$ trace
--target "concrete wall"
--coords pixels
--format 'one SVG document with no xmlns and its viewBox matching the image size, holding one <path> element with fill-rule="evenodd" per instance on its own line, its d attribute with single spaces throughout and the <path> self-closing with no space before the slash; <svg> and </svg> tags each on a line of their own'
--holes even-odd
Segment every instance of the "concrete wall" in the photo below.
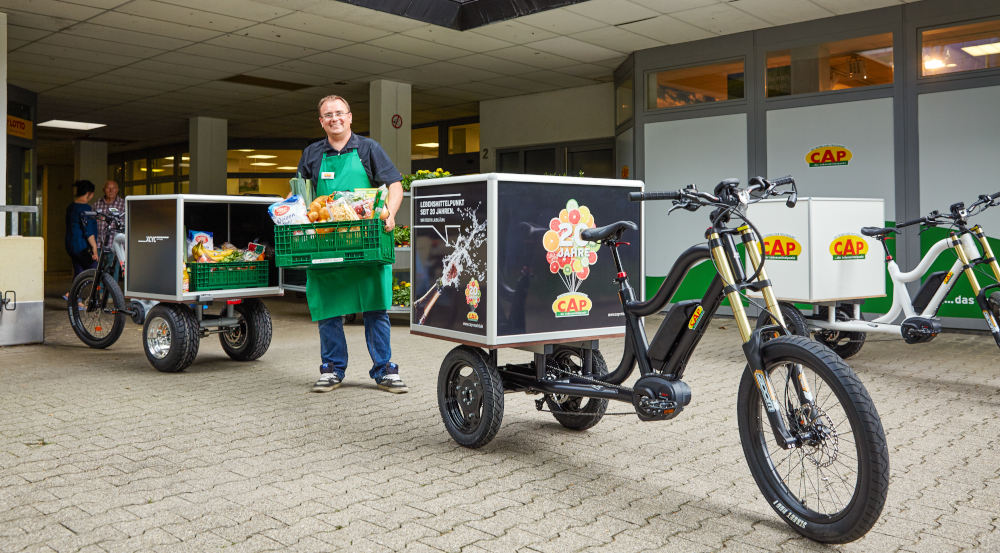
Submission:
<svg viewBox="0 0 1000 553">
<path fill-rule="evenodd" d="M 610 137 L 614 136 L 614 92 L 612 83 L 602 83 L 583 87 L 486 101 L 480 102 L 481 148 L 487 150 L 485 159 L 481 153 L 480 172 L 494 171 L 496 166 L 496 149 L 502 148 Z"/>
</svg>

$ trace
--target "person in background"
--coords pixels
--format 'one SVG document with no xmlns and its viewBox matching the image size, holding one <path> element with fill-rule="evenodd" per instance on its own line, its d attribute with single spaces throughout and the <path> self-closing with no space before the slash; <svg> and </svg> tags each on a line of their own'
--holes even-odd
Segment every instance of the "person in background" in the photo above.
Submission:
<svg viewBox="0 0 1000 553">
<path fill-rule="evenodd" d="M 74 183 L 75 193 L 74 201 L 67 207 L 65 218 L 65 249 L 71 259 L 73 268 L 73 279 L 85 270 L 95 267 L 98 256 L 98 250 L 96 238 L 97 232 L 97 227 L 93 217 L 84 217 L 84 213 L 92 210 L 89 204 L 94 195 L 95 187 L 90 180 L 79 180 Z M 68 301 L 68 293 L 62 296 Z"/>
<path fill-rule="evenodd" d="M 125 210 L 125 199 L 119 195 L 119 188 L 118 183 L 114 180 L 108 180 L 104 186 L 104 196 L 97 200 L 94 204 L 94 211 L 107 214 L 111 208 L 115 208 L 122 215 Z M 113 237 L 108 230 L 109 225 L 106 221 L 97 220 L 97 238 L 98 244 L 105 248 L 110 247 Z"/>
<path fill-rule="evenodd" d="M 308 269 L 306 290 L 307 300 L 312 318 L 319 326 L 321 363 L 320 378 L 311 389 L 315 392 L 327 392 L 340 386 L 348 363 L 347 345 L 343 327 L 343 315 L 362 312 L 367 345 L 373 364 L 369 374 L 379 389 L 394 393 L 406 393 L 408 389 L 399 375 L 399 366 L 391 361 L 389 308 L 392 300 L 392 277 L 390 265 L 359 265 L 332 269 Z M 385 229 L 390 232 L 395 226 L 395 216 L 402 202 L 401 175 L 381 146 L 374 140 L 354 134 L 351 129 L 352 115 L 347 100 L 333 94 L 319 101 L 319 121 L 327 137 L 306 147 L 297 166 L 300 176 L 316 183 L 316 195 L 323 195 L 386 184 L 388 189 L 387 210 L 383 217 Z"/>
</svg>

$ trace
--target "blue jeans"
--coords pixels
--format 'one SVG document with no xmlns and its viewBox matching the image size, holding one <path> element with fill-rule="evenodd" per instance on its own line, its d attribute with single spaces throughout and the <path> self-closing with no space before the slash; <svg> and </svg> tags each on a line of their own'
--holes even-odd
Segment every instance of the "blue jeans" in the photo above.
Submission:
<svg viewBox="0 0 1000 553">
<path fill-rule="evenodd" d="M 369 373 L 373 379 L 381 378 L 387 369 L 395 368 L 391 361 L 390 333 L 390 320 L 386 310 L 363 312 L 366 342 L 373 365 Z M 343 317 L 339 316 L 318 321 L 322 363 L 320 367 L 320 373 L 333 373 L 342 379 L 348 364 L 348 353 L 346 339 L 343 328 Z"/>
</svg>

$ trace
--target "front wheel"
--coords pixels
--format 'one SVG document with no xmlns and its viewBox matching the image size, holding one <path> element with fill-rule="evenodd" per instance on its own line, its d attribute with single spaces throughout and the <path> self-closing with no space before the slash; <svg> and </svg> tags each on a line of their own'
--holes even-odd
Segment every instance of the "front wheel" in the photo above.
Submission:
<svg viewBox="0 0 1000 553">
<path fill-rule="evenodd" d="M 826 347 L 800 336 L 782 336 L 766 342 L 761 351 L 768 384 L 775 392 L 780 417 L 801 445 L 787 451 L 777 444 L 753 374 L 749 368 L 743 373 L 738 396 L 738 423 L 743 450 L 752 475 L 768 503 L 791 527 L 806 537 L 825 543 L 846 543 L 860 538 L 872 528 L 881 513 L 887 494 L 889 470 L 887 446 L 880 418 L 866 389 L 848 365 Z M 803 402 L 798 379 L 794 374 L 799 367 L 814 400 Z"/>
<path fill-rule="evenodd" d="M 194 314 L 186 305 L 161 303 L 153 307 L 146 318 L 143 330 L 143 345 L 148 361 L 160 372 L 180 372 L 190 366 L 197 354 L 200 343 L 199 325 Z"/>
<path fill-rule="evenodd" d="M 483 446 L 494 438 L 500 427 L 504 406 L 504 393 L 501 378 L 496 369 L 481 350 L 467 346 L 459 346 L 449 352 L 442 363 L 438 381 L 438 397 L 439 409 L 446 428 L 455 441 L 464 447 L 475 448 Z"/>
<path fill-rule="evenodd" d="M 89 269 L 80 273 L 74 280 L 68 295 L 67 309 L 72 329 L 81 341 L 90 347 L 100 349 L 106 348 L 115 343 L 123 331 L 126 319 L 124 296 L 117 282 L 107 273 L 99 273 L 94 269 Z"/>
<path fill-rule="evenodd" d="M 231 358 L 238 361 L 249 361 L 258 359 L 268 350 L 272 335 L 272 324 L 269 312 L 261 300 L 254 298 L 244 300 L 233 308 L 239 322 L 237 327 L 219 334 L 220 342 L 224 351 Z M 225 309 L 221 315 L 225 316 Z"/>
</svg>

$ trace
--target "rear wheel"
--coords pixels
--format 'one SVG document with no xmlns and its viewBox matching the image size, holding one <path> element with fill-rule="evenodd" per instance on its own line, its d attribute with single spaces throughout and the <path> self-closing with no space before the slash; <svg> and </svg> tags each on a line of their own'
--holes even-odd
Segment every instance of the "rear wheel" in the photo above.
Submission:
<svg viewBox="0 0 1000 553">
<path fill-rule="evenodd" d="M 814 338 L 831 349 L 843 359 L 847 359 L 857 354 L 863 347 L 866 337 L 866 333 L 862 332 L 841 331 L 821 329 L 814 333 Z M 838 306 L 836 313 L 836 321 L 849 321 L 853 316 L 848 306 Z M 819 317 L 823 320 L 827 320 L 827 307 L 821 307 L 819 311 Z"/>
<path fill-rule="evenodd" d="M 197 354 L 200 343 L 199 325 L 193 313 L 185 305 L 161 303 L 152 308 L 146 318 L 143 329 L 143 345 L 147 358 L 154 368 L 162 372 L 180 372 L 190 366 Z"/>
<path fill-rule="evenodd" d="M 600 421 L 607 409 L 609 401 L 605 399 L 590 398 L 557 394 L 545 394 L 545 402 L 557 421 L 566 428 L 574 430 L 585 430 L 594 426 Z M 563 371 L 578 375 L 583 375 L 583 360 L 581 352 L 569 347 L 557 346 L 553 352 L 550 362 Z M 594 350 L 592 364 L 592 378 L 600 379 L 608 374 L 607 364 L 603 356 L 598 350 Z M 565 377 L 565 373 L 555 373 L 556 378 Z"/>
<path fill-rule="evenodd" d="M 272 335 L 272 324 L 269 312 L 261 300 L 254 298 L 245 300 L 234 306 L 234 313 L 239 321 L 238 327 L 219 334 L 220 342 L 224 351 L 233 359 L 239 361 L 249 361 L 258 359 L 268 350 Z"/>
<path fill-rule="evenodd" d="M 779 308 L 786 327 L 790 334 L 808 337 L 809 333 L 805 320 L 799 311 L 794 305 L 784 302 L 779 302 Z M 765 310 L 760 313 L 757 323 L 757 328 L 778 324 L 771 317 L 769 312 Z M 770 339 L 782 335 L 778 332 L 772 332 L 764 339 Z"/>
<path fill-rule="evenodd" d="M 768 385 L 776 392 L 778 414 L 799 443 L 798 447 L 786 450 L 777 445 L 755 378 L 748 367 L 741 380 L 738 399 L 738 420 L 741 442 L 749 468 L 767 502 L 793 529 L 814 540 L 831 543 L 846 543 L 862 537 L 877 521 L 886 500 L 889 471 L 887 446 L 880 418 L 867 391 L 850 367 L 828 349 L 804 337 L 784 336 L 767 342 L 761 349 Z M 813 398 L 811 402 L 802 401 L 799 382 L 792 372 L 800 368 Z"/>
<path fill-rule="evenodd" d="M 89 269 L 80 273 L 74 280 L 68 295 L 67 310 L 72 329 L 81 341 L 90 347 L 101 349 L 108 347 L 117 341 L 123 331 L 126 319 L 124 296 L 116 281 L 106 273 L 99 273 L 94 269 Z"/>
<path fill-rule="evenodd" d="M 438 397 L 439 409 L 446 428 L 454 440 L 465 447 L 478 448 L 490 442 L 498 431 L 503 417 L 504 401 L 502 379 L 481 350 L 467 346 L 460 346 L 450 351 L 443 361 L 438 380 Z"/>
</svg>

